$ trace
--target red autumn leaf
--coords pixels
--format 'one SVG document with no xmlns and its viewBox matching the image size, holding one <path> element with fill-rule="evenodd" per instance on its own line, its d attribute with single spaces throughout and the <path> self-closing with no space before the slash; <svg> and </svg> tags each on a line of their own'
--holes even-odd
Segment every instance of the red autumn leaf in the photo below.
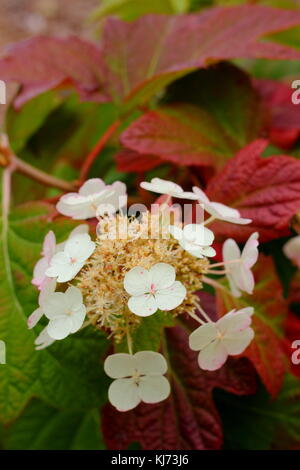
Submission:
<svg viewBox="0 0 300 470">
<path fill-rule="evenodd" d="M 270 115 L 269 134 L 270 140 L 276 145 L 282 148 L 289 149 L 294 145 L 300 136 L 300 115 L 299 108 L 292 103 L 292 95 L 294 91 L 288 84 L 270 80 L 254 80 L 255 87 L 256 87 L 267 106 Z"/>
<path fill-rule="evenodd" d="M 251 360 L 267 389 L 272 396 L 276 396 L 280 390 L 286 373 L 289 367 L 284 350 L 284 324 L 285 318 L 288 312 L 288 305 L 286 299 L 283 298 L 282 288 L 274 267 L 272 259 L 264 256 L 260 255 L 259 261 L 255 267 L 254 271 L 256 284 L 253 295 L 246 295 L 240 298 L 234 298 L 228 293 L 222 290 L 218 290 L 217 296 L 218 314 L 221 316 L 234 308 L 238 309 L 249 306 L 254 306 L 254 312 L 252 326 L 255 332 L 255 336 L 252 342 L 243 355 Z"/>
<path fill-rule="evenodd" d="M 254 230 L 260 233 L 260 241 L 263 242 L 289 234 L 289 222 L 292 216 L 300 209 L 300 161 L 290 156 L 280 155 L 264 158 L 260 155 L 267 145 L 265 140 L 257 140 L 242 150 L 228 162 L 222 171 L 209 181 L 206 192 L 211 200 L 221 202 L 239 210 L 243 217 L 253 219 L 251 224 L 243 226 L 220 222 L 214 222 L 211 227 L 215 234 L 234 238 L 240 242 L 244 242 Z"/>
<path fill-rule="evenodd" d="M 200 67 L 205 67 L 210 63 L 221 60 L 243 57 L 247 58 L 300 59 L 299 52 L 287 46 L 260 40 L 265 36 L 274 32 L 281 31 L 300 24 L 300 12 L 253 5 L 244 5 L 235 7 L 214 7 L 197 14 L 173 16 L 163 15 L 146 15 L 136 21 L 128 23 L 112 18 L 107 20 L 102 36 L 101 55 L 97 46 L 72 37 L 65 39 L 37 37 L 11 47 L 0 61 L 0 78 L 6 81 L 16 81 L 24 87 L 18 99 L 19 104 L 48 89 L 56 86 L 68 78 L 77 86 L 84 99 L 93 100 L 103 99 L 124 100 L 130 107 L 146 100 L 173 80 Z"/>
<path fill-rule="evenodd" d="M 151 155 L 141 154 L 132 150 L 127 149 L 123 149 L 115 155 L 115 159 L 117 163 L 117 170 L 121 172 L 131 172 L 142 173 L 150 170 L 162 164 L 162 160 L 158 157 Z"/>
<path fill-rule="evenodd" d="M 169 104 L 144 114 L 131 124 L 121 135 L 121 141 L 124 146 L 139 153 L 146 154 L 151 148 L 151 153 L 165 161 L 170 161 L 178 165 L 191 165 L 210 166 L 215 168 L 222 167 L 229 158 L 248 143 L 254 140 L 261 132 L 263 125 L 263 116 L 260 97 L 254 88 L 249 76 L 238 68 L 230 64 L 222 62 L 207 69 L 198 71 L 185 77 L 171 85 L 167 92 L 167 99 Z"/>
<path fill-rule="evenodd" d="M 22 90 L 15 102 L 16 106 L 20 106 L 33 97 L 45 91 L 56 87 L 64 82 L 69 81 L 76 86 L 82 98 L 88 100 L 97 100 L 100 98 L 99 91 L 100 86 L 98 77 L 99 73 L 99 65 L 101 57 L 99 48 L 92 43 L 76 37 L 65 38 L 35 37 L 15 44 L 7 48 L 0 60 L 0 78 L 5 81 L 13 81 L 22 84 Z"/>
<path fill-rule="evenodd" d="M 296 376 L 300 378 L 300 363 L 293 363 L 292 358 L 295 353 L 295 359 L 299 360 L 300 356 L 297 352 L 300 347 L 300 342 L 298 343 L 296 348 L 292 347 L 295 340 L 296 341 L 300 341 L 300 321 L 299 317 L 291 313 L 290 312 L 286 319 L 285 325 L 285 329 L 286 339 L 284 343 L 285 350 L 287 357 L 291 362 L 291 372 Z"/>
<path fill-rule="evenodd" d="M 238 395 L 255 393 L 256 387 L 255 374 L 246 359 L 231 359 L 221 370 L 214 372 L 205 372 L 200 370 L 197 363 L 197 354 L 189 349 L 187 331 L 179 326 L 166 329 L 166 345 L 170 362 L 170 368 L 171 396 L 163 402 L 153 405 L 141 404 L 134 410 L 123 413 L 118 412 L 110 404 L 104 407 L 102 421 L 103 432 L 108 449 L 126 449 L 131 442 L 139 441 L 144 449 L 164 449 L 168 450 L 191 449 L 219 449 L 222 444 L 222 425 L 212 397 L 212 390 L 217 387 Z M 197 323 L 193 321 L 193 328 L 197 328 Z"/>
</svg>

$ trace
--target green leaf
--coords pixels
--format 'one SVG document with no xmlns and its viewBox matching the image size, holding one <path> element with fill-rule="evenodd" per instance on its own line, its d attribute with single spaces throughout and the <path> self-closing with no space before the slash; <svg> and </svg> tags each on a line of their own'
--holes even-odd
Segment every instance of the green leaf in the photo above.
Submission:
<svg viewBox="0 0 300 470">
<path fill-rule="evenodd" d="M 74 224 L 60 219 L 51 224 L 53 209 L 50 205 L 38 203 L 24 205 L 15 209 L 7 218 L 6 209 L 2 215 L 0 229 L 0 339 L 6 342 L 7 364 L 0 367 L 0 421 L 7 422 L 13 420 L 22 410 L 32 396 L 38 397 L 52 405 L 76 410 L 87 409 L 98 406 L 106 400 L 106 380 L 102 368 L 101 359 L 108 344 L 101 333 L 87 328 L 63 341 L 59 341 L 44 351 L 35 351 L 34 344 L 36 333 L 42 327 L 36 327 L 35 331 L 27 329 L 26 319 L 37 306 L 38 291 L 31 284 L 33 266 L 40 257 L 41 245 L 45 235 L 51 228 L 55 232 L 59 242 L 66 238 Z"/>
<path fill-rule="evenodd" d="M 242 450 L 265 450 L 273 448 L 285 450 L 292 446 L 299 443 L 300 437 L 300 382 L 298 378 L 288 375 L 285 380 L 284 386 L 276 400 L 271 399 L 263 388 L 255 395 L 248 397 L 235 397 L 220 391 L 215 391 L 215 397 L 218 409 L 221 415 L 224 428 L 225 444 L 225 449 Z"/>
<path fill-rule="evenodd" d="M 100 450 L 105 448 L 102 439 L 100 431 L 100 420 L 99 411 L 95 409 L 77 412 L 62 411 L 48 406 L 44 403 L 36 399 L 31 401 L 18 420 L 6 429 L 4 436 L 4 445 L 5 449 L 16 450 Z"/>
<path fill-rule="evenodd" d="M 153 0 L 149 1 L 133 0 L 102 0 L 101 5 L 91 14 L 91 19 L 96 21 L 107 16 L 117 16 L 125 20 L 133 20 L 143 15 L 152 13 L 161 14 L 183 13 L 189 10 L 190 0 Z"/>
<path fill-rule="evenodd" d="M 17 110 L 12 106 L 9 107 L 6 115 L 6 131 L 9 137 L 10 144 L 15 153 L 18 153 L 24 146 L 29 139 L 42 125 L 51 112 L 58 107 L 62 100 L 62 99 L 56 91 L 49 91 L 34 98 L 25 104 L 22 108 Z"/>
</svg>

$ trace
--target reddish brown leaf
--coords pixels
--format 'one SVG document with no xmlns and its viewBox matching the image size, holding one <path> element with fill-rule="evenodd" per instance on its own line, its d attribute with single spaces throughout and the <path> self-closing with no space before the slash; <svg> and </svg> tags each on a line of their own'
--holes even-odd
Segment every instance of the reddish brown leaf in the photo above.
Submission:
<svg viewBox="0 0 300 470">
<path fill-rule="evenodd" d="M 254 83 L 261 96 L 266 104 L 270 114 L 269 135 L 271 141 L 276 145 L 282 148 L 289 149 L 294 145 L 300 136 L 300 115 L 299 108 L 292 103 L 292 94 L 294 90 L 288 84 L 270 80 L 256 80 Z"/>
<path fill-rule="evenodd" d="M 126 107 L 131 107 L 146 100 L 173 80 L 195 69 L 223 59 L 229 59 L 241 57 L 257 57 L 277 59 L 300 59 L 300 53 L 290 47 L 259 40 L 268 34 L 286 29 L 300 24 L 300 12 L 265 7 L 256 5 L 244 5 L 236 7 L 219 7 L 208 9 L 198 14 L 172 16 L 146 15 L 134 22 L 128 23 L 112 18 L 107 21 L 103 33 L 101 48 L 102 58 L 96 46 L 73 37 L 65 39 L 37 37 L 11 47 L 0 61 L 0 78 L 7 81 L 16 81 L 22 85 L 23 89 L 18 99 L 19 105 L 31 97 L 57 85 L 68 78 L 76 85 L 85 100 L 112 99 L 117 102 L 126 101 Z"/>
<path fill-rule="evenodd" d="M 261 242 L 289 234 L 289 222 L 292 216 L 296 213 L 300 206 L 300 161 L 290 156 L 280 155 L 263 158 L 260 155 L 268 143 L 263 140 L 257 140 L 245 148 L 226 164 L 223 170 L 210 181 L 207 188 L 207 193 L 211 200 L 221 202 L 239 210 L 242 216 L 253 220 L 251 224 L 243 226 L 220 222 L 216 222 L 211 226 L 214 232 L 225 237 L 232 237 L 243 243 L 254 230 L 259 232 Z"/>
<path fill-rule="evenodd" d="M 166 346 L 168 350 L 170 377 L 172 392 L 170 398 L 158 404 L 152 405 L 141 404 L 133 411 L 122 413 L 115 410 L 111 405 L 107 405 L 103 411 L 102 425 L 106 443 L 109 449 L 126 449 L 131 442 L 139 441 L 144 449 L 164 449 L 168 450 L 189 449 L 219 449 L 222 444 L 222 428 L 219 416 L 214 404 L 212 396 L 212 390 L 217 387 L 238 395 L 254 393 L 256 389 L 256 379 L 250 364 L 244 359 L 231 359 L 223 368 L 216 372 L 205 372 L 200 370 L 197 363 L 197 354 L 189 349 L 187 331 L 181 327 L 177 327 L 166 329 Z M 194 329 L 198 324 L 194 324 Z"/>
<path fill-rule="evenodd" d="M 151 155 L 141 154 L 132 150 L 127 149 L 123 149 L 115 155 L 115 159 L 117 163 L 117 170 L 121 172 L 131 172 L 142 173 L 146 171 L 150 170 L 158 166 L 164 162 L 158 157 Z"/>
<path fill-rule="evenodd" d="M 256 284 L 254 294 L 250 296 L 246 295 L 240 298 L 234 298 L 220 289 L 217 296 L 218 302 L 218 312 L 220 316 L 235 308 L 239 309 L 248 306 L 254 306 L 254 312 L 252 326 L 255 332 L 255 338 L 247 349 L 242 355 L 251 360 L 267 389 L 272 396 L 276 396 L 280 390 L 286 373 L 289 367 L 284 350 L 284 337 L 283 326 L 288 310 L 287 302 L 283 297 L 281 285 L 276 274 L 272 259 L 260 255 L 259 261 L 254 270 Z"/>
<path fill-rule="evenodd" d="M 0 78 L 5 81 L 13 81 L 22 84 L 22 90 L 15 102 L 16 106 L 21 106 L 25 102 L 35 96 L 49 89 L 54 88 L 66 81 L 69 81 L 76 86 L 82 98 L 86 100 L 94 100 L 98 101 L 100 98 L 99 66 L 101 58 L 100 51 L 97 46 L 92 43 L 75 37 L 63 38 L 37 37 L 20 42 L 6 49 L 0 61 Z"/>
</svg>

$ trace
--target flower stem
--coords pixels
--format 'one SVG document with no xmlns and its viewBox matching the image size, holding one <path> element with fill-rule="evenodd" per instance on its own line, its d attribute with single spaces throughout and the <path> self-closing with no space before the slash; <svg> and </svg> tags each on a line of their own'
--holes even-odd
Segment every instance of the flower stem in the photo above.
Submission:
<svg viewBox="0 0 300 470">
<path fill-rule="evenodd" d="M 188 315 L 202 325 L 206 323 L 207 322 L 205 322 L 198 317 L 195 313 L 189 312 L 188 311 Z"/>
<path fill-rule="evenodd" d="M 130 335 L 128 325 L 127 327 L 127 333 L 126 331 L 127 338 L 127 342 L 129 354 L 131 355 L 133 354 L 132 343 L 132 339 Z"/>
<path fill-rule="evenodd" d="M 202 279 L 206 284 L 210 285 L 216 289 L 220 289 L 231 295 L 232 295 L 230 291 L 224 286 L 217 281 L 216 281 L 213 279 L 209 278 L 205 276 L 203 276 Z"/>
<path fill-rule="evenodd" d="M 72 183 L 62 180 L 42 171 L 23 161 L 14 155 L 13 154 L 12 159 L 16 166 L 15 169 L 19 172 L 47 186 L 56 188 L 61 190 L 65 192 L 71 192 L 75 190 L 76 186 Z"/>
<path fill-rule="evenodd" d="M 214 216 L 210 216 L 207 220 L 204 221 L 204 225 L 207 225 L 211 223 L 215 220 L 215 217 Z"/>
<path fill-rule="evenodd" d="M 201 306 L 198 302 L 195 302 L 195 305 L 207 322 L 212 322 L 212 321 Z"/>
<path fill-rule="evenodd" d="M 91 151 L 86 157 L 82 166 L 80 174 L 80 182 L 83 183 L 86 179 L 88 175 L 90 169 L 95 159 L 105 146 L 107 142 L 118 128 L 122 120 L 118 119 L 112 123 L 105 132 L 100 138 L 94 147 Z"/>
</svg>

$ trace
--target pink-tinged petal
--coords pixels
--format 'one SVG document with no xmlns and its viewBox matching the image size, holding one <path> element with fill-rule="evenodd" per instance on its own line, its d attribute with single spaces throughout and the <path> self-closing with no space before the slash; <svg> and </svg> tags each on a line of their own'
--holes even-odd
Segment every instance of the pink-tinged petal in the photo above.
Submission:
<svg viewBox="0 0 300 470">
<path fill-rule="evenodd" d="M 88 180 L 83 184 L 79 190 L 79 194 L 82 196 L 87 196 L 98 193 L 104 190 L 105 188 L 105 184 L 102 179 L 98 178 L 94 178 Z"/>
<path fill-rule="evenodd" d="M 227 350 L 229 355 L 236 355 L 240 354 L 245 351 L 245 350 L 250 344 L 254 337 L 254 333 L 253 329 L 249 327 L 241 331 L 227 335 L 223 339 L 223 343 Z"/>
<path fill-rule="evenodd" d="M 135 357 L 129 354 L 125 353 L 117 353 L 111 355 L 107 357 L 104 363 L 104 370 L 107 375 L 111 378 L 115 379 L 134 376 L 137 368 Z"/>
<path fill-rule="evenodd" d="M 27 322 L 28 328 L 31 329 L 37 324 L 42 317 L 43 315 L 43 310 L 40 308 L 38 308 L 28 317 Z"/>
<path fill-rule="evenodd" d="M 161 289 L 155 293 L 154 297 L 158 308 L 161 310 L 169 311 L 175 308 L 181 304 L 186 296 L 186 289 L 184 285 L 179 281 L 175 281 L 169 288 Z"/>
<path fill-rule="evenodd" d="M 138 391 L 138 387 L 131 378 L 121 378 L 114 381 L 110 386 L 108 392 L 108 397 L 111 404 L 119 411 L 123 412 L 128 411 L 136 407 L 141 401 Z"/>
<path fill-rule="evenodd" d="M 231 311 L 225 315 L 219 320 L 217 321 L 216 326 L 220 333 L 225 336 L 241 331 L 245 329 L 250 325 L 252 320 L 250 316 L 246 313 L 240 313 L 240 311 Z"/>
<path fill-rule="evenodd" d="M 35 346 L 36 345 L 35 349 L 37 350 L 41 350 L 44 349 L 49 346 L 55 342 L 55 339 L 51 338 L 48 334 L 47 331 L 47 327 L 45 327 L 37 337 L 34 342 Z"/>
<path fill-rule="evenodd" d="M 66 243 L 64 248 L 64 252 L 72 259 L 77 263 L 81 263 L 87 260 L 91 256 L 94 251 L 96 246 L 87 233 L 78 234 L 71 237 Z"/>
<path fill-rule="evenodd" d="M 56 239 L 55 235 L 53 231 L 49 231 L 44 240 L 43 247 L 43 252 L 42 254 L 46 257 L 49 262 L 51 258 L 55 253 L 56 247 Z"/>
<path fill-rule="evenodd" d="M 229 282 L 231 292 L 233 296 L 237 298 L 241 297 L 241 293 L 242 294 L 240 290 L 236 284 L 235 282 L 235 278 L 229 273 L 226 273 L 226 276 Z"/>
<path fill-rule="evenodd" d="M 153 295 L 151 294 L 143 294 L 143 295 L 131 297 L 128 302 L 128 307 L 130 311 L 139 316 L 145 317 L 153 314 L 157 311 L 158 307 L 155 299 Z"/>
<path fill-rule="evenodd" d="M 34 268 L 33 275 L 32 284 L 39 288 L 41 288 L 42 285 L 45 280 L 46 275 L 46 271 L 49 266 L 49 264 L 48 260 L 44 257 L 39 260 L 36 264 Z"/>
<path fill-rule="evenodd" d="M 155 291 L 167 288 L 173 284 L 175 280 L 176 276 L 176 272 L 173 266 L 169 264 L 165 263 L 158 263 L 153 266 L 149 269 L 150 279 L 150 287 L 151 291 Z"/>
<path fill-rule="evenodd" d="M 198 361 L 199 367 L 204 370 L 214 371 L 222 367 L 227 359 L 228 355 L 227 351 L 223 343 L 219 340 L 215 340 L 199 352 Z"/>
<path fill-rule="evenodd" d="M 49 295 L 55 292 L 56 286 L 56 279 L 52 278 L 45 278 L 39 296 L 39 305 L 42 307 L 46 300 Z"/>
<path fill-rule="evenodd" d="M 143 402 L 148 403 L 157 403 L 164 400 L 169 396 L 170 392 L 170 385 L 168 380 L 164 376 L 160 375 L 161 376 L 147 376 L 141 377 L 138 387 L 138 392 L 140 397 Z"/>
<path fill-rule="evenodd" d="M 214 322 L 211 322 L 204 324 L 199 327 L 190 334 L 189 339 L 189 346 L 191 350 L 197 351 L 201 350 L 209 344 L 216 339 L 218 332 L 216 326 Z"/>
</svg>

